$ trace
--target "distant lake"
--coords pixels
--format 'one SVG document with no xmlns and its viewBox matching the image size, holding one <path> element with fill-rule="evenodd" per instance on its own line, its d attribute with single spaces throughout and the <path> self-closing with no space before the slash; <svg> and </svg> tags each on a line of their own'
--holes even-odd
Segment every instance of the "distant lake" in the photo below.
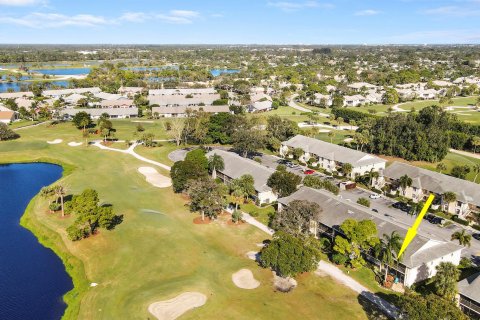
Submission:
<svg viewBox="0 0 480 320">
<path fill-rule="evenodd" d="M 47 75 L 82 75 L 87 74 L 90 72 L 91 68 L 63 68 L 61 69 L 34 69 L 30 71 L 40 73 L 42 74 Z"/>
<path fill-rule="evenodd" d="M 19 220 L 31 199 L 39 192 L 42 187 L 51 184 L 62 176 L 62 167 L 54 165 L 38 163 L 36 164 L 22 164 L 0 165 L 0 288 L 0 319 L 16 320 L 41 319 L 49 320 L 61 318 L 65 310 L 66 306 L 62 299 L 63 295 L 73 288 L 72 280 L 66 272 L 61 260 L 55 255 L 53 251 L 42 246 L 31 232 L 19 225 Z"/>
<path fill-rule="evenodd" d="M 213 69 L 209 72 L 215 77 L 220 76 L 222 74 L 233 74 L 238 73 L 241 71 L 237 69 Z"/>
<path fill-rule="evenodd" d="M 172 66 L 151 67 L 129 67 L 123 68 L 124 70 L 139 71 L 144 71 L 142 72 L 149 71 L 157 71 L 169 69 L 176 70 L 180 69 L 179 68 L 179 67 L 175 65 L 170 65 Z"/>
<path fill-rule="evenodd" d="M 13 82 L 9 83 L 5 82 L 0 82 L 0 93 L 7 92 L 8 92 L 8 89 L 12 89 L 16 92 L 20 91 L 22 85 L 26 85 L 27 86 L 33 83 L 34 82 Z M 49 81 L 50 84 L 63 87 L 68 87 L 69 83 L 69 81 L 65 80 L 61 80 L 57 81 Z"/>
</svg>

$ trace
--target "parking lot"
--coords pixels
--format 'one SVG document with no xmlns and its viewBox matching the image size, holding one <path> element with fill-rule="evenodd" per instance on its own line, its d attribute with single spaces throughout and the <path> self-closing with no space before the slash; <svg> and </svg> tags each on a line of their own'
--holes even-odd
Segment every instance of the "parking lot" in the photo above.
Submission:
<svg viewBox="0 0 480 320">
<path fill-rule="evenodd" d="M 412 216 L 402 210 L 393 208 L 392 206 L 396 201 L 382 196 L 380 199 L 370 199 L 371 192 L 358 188 L 351 190 L 341 190 L 340 195 L 343 199 L 355 202 L 360 198 L 369 198 L 371 204 L 370 209 L 376 209 L 379 213 L 372 211 L 372 215 L 376 215 L 381 216 L 407 228 L 410 228 L 413 224 L 417 216 Z M 433 224 L 423 219 L 418 232 L 434 240 L 450 241 L 452 233 L 462 230 L 462 227 L 452 224 L 445 227 L 438 224 Z M 463 256 L 471 258 L 475 257 L 480 257 L 480 241 L 476 239 L 472 239 L 470 248 L 466 247 L 463 251 Z"/>
</svg>

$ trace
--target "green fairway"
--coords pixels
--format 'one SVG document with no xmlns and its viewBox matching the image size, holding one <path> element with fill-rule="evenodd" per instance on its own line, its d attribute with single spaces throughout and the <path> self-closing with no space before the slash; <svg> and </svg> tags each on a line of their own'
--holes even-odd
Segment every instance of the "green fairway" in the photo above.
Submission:
<svg viewBox="0 0 480 320">
<path fill-rule="evenodd" d="M 227 223 L 228 216 L 221 216 L 219 221 L 206 225 L 197 225 L 191 222 L 197 215 L 189 212 L 184 198 L 170 189 L 153 188 L 137 170 L 141 166 L 151 166 L 126 154 L 99 149 L 93 146 L 69 147 L 67 143 L 73 141 L 83 141 L 81 132 L 68 123 L 50 127 L 44 125 L 20 130 L 21 139 L 0 143 L 0 162 L 36 161 L 50 159 L 67 164 L 73 171 L 61 180 L 70 193 L 78 193 L 87 188 L 93 188 L 98 191 L 101 203 L 113 203 L 116 214 L 124 214 L 124 221 L 113 231 L 103 231 L 92 237 L 75 243 L 67 239 L 65 229 L 75 217 L 62 218 L 47 213 L 47 200 L 35 198 L 22 221 L 47 245 L 53 248 L 62 258 L 77 287 L 66 297 L 69 304 L 65 319 L 153 319 L 147 310 L 149 303 L 169 299 L 186 291 L 199 291 L 209 298 L 204 306 L 186 313 L 181 319 L 336 319 L 368 319 L 354 292 L 328 278 L 322 278 L 313 274 L 301 275 L 298 286 L 293 292 L 286 294 L 273 291 L 271 271 L 261 268 L 245 256 L 248 251 L 259 250 L 257 244 L 267 238 L 266 234 L 247 224 L 233 226 Z M 236 288 L 231 279 L 232 274 L 243 268 L 249 268 L 262 285 L 253 291 Z M 166 155 L 177 147 L 165 141 L 159 148 L 138 148 L 138 153 L 169 165 Z M 118 139 L 130 139 L 137 124 L 128 120 L 114 121 Z M 157 138 L 166 137 L 160 120 L 150 124 L 143 124 L 146 130 L 155 133 Z M 45 142 L 63 138 L 63 143 L 51 145 Z M 99 286 L 89 287 L 90 282 L 96 282 Z M 126 148 L 120 143 L 116 148 Z M 90 139 L 101 139 L 95 136 Z"/>
<path fill-rule="evenodd" d="M 470 167 L 471 171 L 467 174 L 466 179 L 467 180 L 473 181 L 476 174 L 473 170 L 473 166 L 476 164 L 480 164 L 480 159 L 475 158 L 455 153 L 449 152 L 445 158 L 441 161 L 446 165 L 447 169 L 442 173 L 446 174 L 450 173 L 454 166 L 461 166 L 466 165 Z M 433 171 L 437 171 L 436 167 L 438 163 L 432 163 L 420 161 L 414 161 L 409 163 L 416 166 Z M 408 162 L 398 158 L 392 157 L 382 157 L 387 159 L 390 163 L 394 161 L 397 161 Z M 477 182 L 479 182 L 480 178 L 477 178 Z"/>
</svg>

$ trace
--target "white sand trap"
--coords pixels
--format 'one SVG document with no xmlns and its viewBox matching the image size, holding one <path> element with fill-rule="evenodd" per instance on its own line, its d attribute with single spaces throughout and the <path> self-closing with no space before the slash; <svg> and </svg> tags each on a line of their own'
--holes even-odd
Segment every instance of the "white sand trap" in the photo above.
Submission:
<svg viewBox="0 0 480 320">
<path fill-rule="evenodd" d="M 83 144 L 82 142 L 69 142 L 68 145 L 72 147 L 77 147 Z"/>
<path fill-rule="evenodd" d="M 165 188 L 169 187 L 173 184 L 172 183 L 171 179 L 160 174 L 155 168 L 151 167 L 141 167 L 137 170 L 146 177 L 147 182 L 148 182 L 154 186 L 160 188 Z"/>
<path fill-rule="evenodd" d="M 343 140 L 344 142 L 349 143 L 353 141 L 355 139 L 351 138 L 347 138 Z"/>
<path fill-rule="evenodd" d="M 254 261 L 258 261 L 257 260 L 259 257 L 259 252 L 254 251 L 251 251 L 247 252 L 246 256 L 250 259 Z"/>
<path fill-rule="evenodd" d="M 260 282 L 254 278 L 253 273 L 248 269 L 241 269 L 241 270 L 237 272 L 232 275 L 232 280 L 237 287 L 244 289 L 253 289 L 257 288 L 260 284 Z"/>
<path fill-rule="evenodd" d="M 332 130 L 322 129 L 321 129 L 317 132 L 322 133 L 328 133 Z"/>
<path fill-rule="evenodd" d="M 204 294 L 196 292 L 185 292 L 174 298 L 169 300 L 154 302 L 148 307 L 148 311 L 155 316 L 158 320 L 172 320 L 176 319 L 182 315 L 186 312 L 192 309 L 202 306 L 207 302 L 207 298 Z"/>
<path fill-rule="evenodd" d="M 48 144 L 59 144 L 63 142 L 63 140 L 61 139 L 56 139 L 52 141 L 47 141 Z"/>
</svg>

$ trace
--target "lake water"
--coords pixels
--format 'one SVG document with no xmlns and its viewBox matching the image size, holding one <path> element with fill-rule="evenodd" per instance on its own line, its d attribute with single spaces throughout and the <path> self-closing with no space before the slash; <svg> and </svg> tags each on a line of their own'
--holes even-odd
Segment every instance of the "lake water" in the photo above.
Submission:
<svg viewBox="0 0 480 320">
<path fill-rule="evenodd" d="M 8 92 L 8 89 L 12 89 L 17 92 L 22 90 L 21 89 L 22 85 L 28 86 L 28 85 L 33 83 L 31 82 L 13 82 L 9 83 L 5 82 L 0 82 L 0 93 L 7 92 Z M 63 87 L 68 87 L 69 83 L 69 81 L 65 80 L 61 80 L 57 81 L 49 81 L 50 84 Z"/>
<path fill-rule="evenodd" d="M 220 76 L 222 74 L 233 74 L 238 73 L 241 71 L 237 69 L 213 69 L 209 72 L 215 77 Z"/>
<path fill-rule="evenodd" d="M 89 73 L 91 69 L 92 68 L 63 68 L 61 69 L 34 69 L 30 71 L 40 73 L 42 74 L 47 75 L 84 75 Z"/>
<path fill-rule="evenodd" d="M 53 251 L 42 246 L 31 232 L 19 225 L 19 220 L 31 199 L 39 192 L 42 187 L 51 184 L 62 176 L 62 168 L 56 165 L 44 164 L 14 164 L 10 165 L 0 165 L 0 319 L 16 320 L 43 319 L 41 320 L 61 319 L 66 307 L 61 297 L 73 287 L 71 279 L 66 272 L 60 258 L 55 255 Z"/>
</svg>

